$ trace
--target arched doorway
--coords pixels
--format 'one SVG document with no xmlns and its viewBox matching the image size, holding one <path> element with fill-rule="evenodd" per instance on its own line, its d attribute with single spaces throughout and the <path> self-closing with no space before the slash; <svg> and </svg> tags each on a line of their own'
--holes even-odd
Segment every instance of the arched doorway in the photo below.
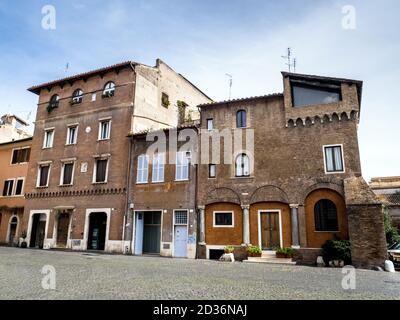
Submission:
<svg viewBox="0 0 400 320">
<path fill-rule="evenodd" d="M 107 214 L 104 212 L 92 212 L 89 217 L 89 229 L 87 249 L 90 250 L 104 250 L 105 248 L 106 237 L 107 219 Z"/>
<path fill-rule="evenodd" d="M 328 189 L 317 189 L 312 192 L 306 197 L 305 206 L 306 221 L 307 241 L 307 246 L 310 248 L 320 248 L 327 240 L 334 239 L 336 235 L 341 239 L 348 239 L 348 225 L 345 202 L 342 196 L 334 190 Z"/>
<path fill-rule="evenodd" d="M 9 225 L 8 240 L 7 238 L 9 246 L 14 246 L 16 243 L 15 238 L 17 231 L 18 222 L 18 218 L 15 216 L 13 216 L 10 221 Z"/>
</svg>

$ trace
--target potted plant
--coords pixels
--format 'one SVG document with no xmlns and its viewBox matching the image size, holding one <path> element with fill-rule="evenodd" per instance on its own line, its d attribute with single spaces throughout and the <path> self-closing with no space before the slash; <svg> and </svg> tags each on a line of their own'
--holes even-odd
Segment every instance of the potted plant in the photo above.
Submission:
<svg viewBox="0 0 400 320">
<path fill-rule="evenodd" d="M 23 248 L 27 248 L 27 242 L 25 240 L 27 236 L 27 234 L 25 230 L 23 232 L 22 230 L 21 237 L 22 241 L 20 241 L 20 247 Z"/>
<path fill-rule="evenodd" d="M 278 248 L 276 251 L 276 257 L 279 258 L 292 258 L 294 253 L 294 250 L 292 248 L 288 247 L 283 247 L 285 248 Z"/>
<path fill-rule="evenodd" d="M 344 240 L 334 239 L 336 240 L 330 240 L 326 241 L 322 247 L 323 253 L 323 258 L 326 264 L 333 267 L 340 267 L 346 264 L 351 264 L 351 254 L 350 241 Z"/>
<path fill-rule="evenodd" d="M 224 248 L 224 252 L 227 254 L 235 252 L 234 251 L 234 247 L 230 245 L 229 245 Z"/>
<path fill-rule="evenodd" d="M 249 257 L 261 257 L 262 255 L 262 251 L 260 247 L 256 246 L 250 246 L 248 247 L 247 248 L 247 252 Z"/>
</svg>

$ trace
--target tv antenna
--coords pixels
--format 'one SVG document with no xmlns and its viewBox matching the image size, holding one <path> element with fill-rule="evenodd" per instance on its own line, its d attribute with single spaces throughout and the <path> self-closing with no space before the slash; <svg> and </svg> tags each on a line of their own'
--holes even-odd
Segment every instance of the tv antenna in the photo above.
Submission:
<svg viewBox="0 0 400 320">
<path fill-rule="evenodd" d="M 231 98 L 232 88 L 233 80 L 233 76 L 230 74 L 226 73 L 225 75 L 229 78 L 229 98 L 228 100 L 232 99 Z"/>
<path fill-rule="evenodd" d="M 296 58 L 293 58 L 292 60 L 292 50 L 289 46 L 287 49 L 287 55 L 285 56 L 281 56 L 282 58 L 287 59 L 287 63 L 286 64 L 288 67 L 289 72 L 292 72 L 292 66 L 293 68 L 293 72 L 296 72 L 296 62 L 297 64 Z"/>
</svg>

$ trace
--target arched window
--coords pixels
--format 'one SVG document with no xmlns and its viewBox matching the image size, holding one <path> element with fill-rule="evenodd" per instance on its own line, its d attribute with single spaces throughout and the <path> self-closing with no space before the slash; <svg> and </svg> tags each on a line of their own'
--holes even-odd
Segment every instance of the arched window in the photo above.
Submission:
<svg viewBox="0 0 400 320">
<path fill-rule="evenodd" d="M 250 161 L 248 155 L 245 154 L 245 153 L 241 153 L 243 154 L 239 154 L 236 158 L 235 165 L 235 175 L 238 177 L 243 177 L 250 176 Z"/>
<path fill-rule="evenodd" d="M 338 227 L 337 210 L 336 205 L 332 201 L 325 199 L 317 201 L 314 207 L 315 229 L 317 231 L 338 231 Z"/>
<path fill-rule="evenodd" d="M 247 126 L 246 121 L 246 111 L 244 110 L 238 110 L 236 116 L 236 120 L 237 128 L 245 128 Z"/>
<path fill-rule="evenodd" d="M 77 89 L 73 92 L 72 99 L 72 104 L 77 104 L 82 102 L 83 98 L 83 91 L 81 89 Z"/>
<path fill-rule="evenodd" d="M 115 90 L 115 83 L 111 81 L 109 83 L 108 81 L 104 87 L 103 93 L 103 97 L 110 97 L 114 96 Z"/>
<path fill-rule="evenodd" d="M 51 108 L 57 108 L 59 105 L 59 96 L 56 94 L 52 96 L 50 100 L 50 104 L 49 102 Z"/>
</svg>

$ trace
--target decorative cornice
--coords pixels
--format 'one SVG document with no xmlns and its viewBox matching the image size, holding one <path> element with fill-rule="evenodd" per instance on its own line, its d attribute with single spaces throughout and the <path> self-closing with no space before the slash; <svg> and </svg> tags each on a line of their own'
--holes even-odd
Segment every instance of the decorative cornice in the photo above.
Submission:
<svg viewBox="0 0 400 320">
<path fill-rule="evenodd" d="M 310 116 L 294 118 L 286 118 L 286 128 L 292 127 L 305 126 L 309 126 L 313 125 L 317 123 L 321 123 L 321 124 L 334 122 L 335 120 L 340 121 L 349 120 L 347 121 L 354 120 L 358 120 L 359 114 L 358 110 L 351 110 L 353 111 L 338 113 L 334 112 L 321 115 Z"/>
<path fill-rule="evenodd" d="M 24 197 L 27 199 L 46 198 L 69 197 L 89 196 L 106 195 L 113 195 L 126 194 L 126 188 L 103 188 L 101 189 L 79 190 L 68 190 L 60 191 L 46 192 L 26 193 Z"/>
</svg>

